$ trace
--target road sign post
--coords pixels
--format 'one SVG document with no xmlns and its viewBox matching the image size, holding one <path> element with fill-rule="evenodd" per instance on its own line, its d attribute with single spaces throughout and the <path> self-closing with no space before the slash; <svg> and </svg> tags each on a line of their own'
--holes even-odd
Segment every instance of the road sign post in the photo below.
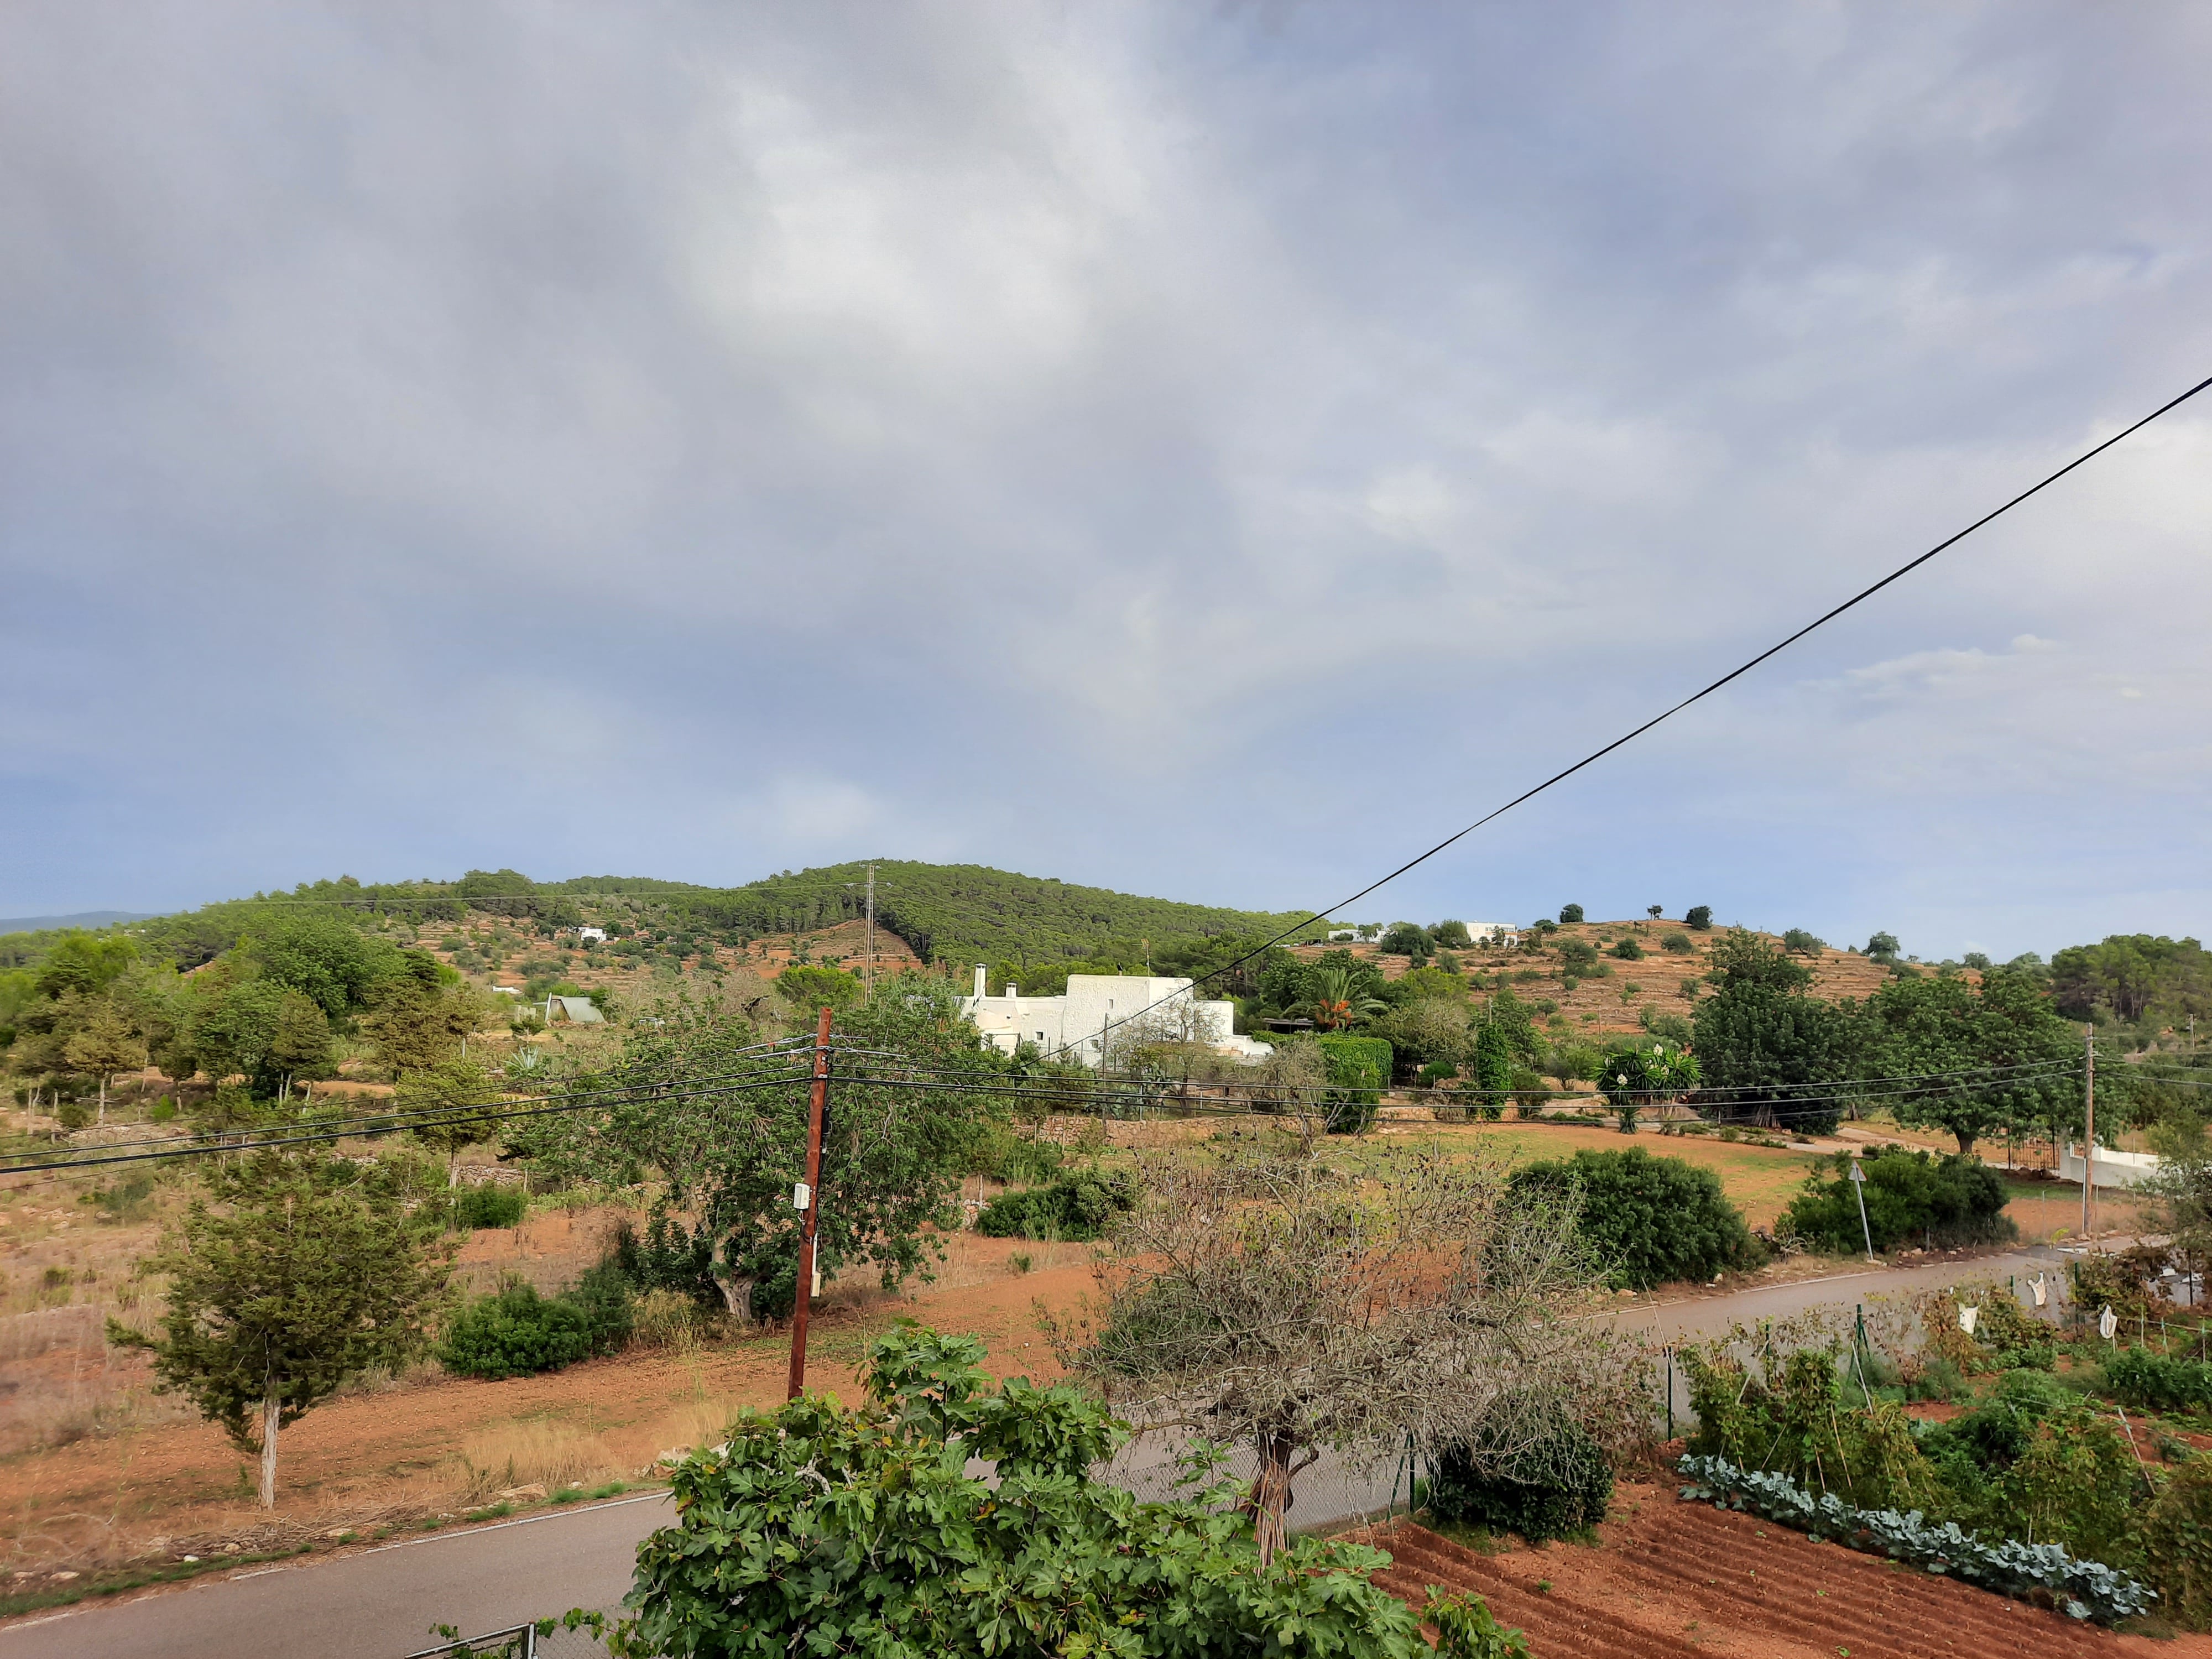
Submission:
<svg viewBox="0 0 2212 1659">
<path fill-rule="evenodd" d="M 1854 1158 L 1849 1171 L 1849 1177 L 1852 1183 L 1858 1204 L 1868 1258 L 1870 1261 L 1877 1259 L 1872 1243 L 1863 1194 L 1863 1187 L 1866 1180 L 1861 1163 Z"/>
</svg>

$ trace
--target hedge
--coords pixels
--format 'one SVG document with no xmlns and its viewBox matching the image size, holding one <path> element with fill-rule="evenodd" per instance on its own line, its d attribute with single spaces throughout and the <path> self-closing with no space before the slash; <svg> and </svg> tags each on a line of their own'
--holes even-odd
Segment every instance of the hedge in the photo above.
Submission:
<svg viewBox="0 0 2212 1659">
<path fill-rule="evenodd" d="M 977 1216 L 975 1231 L 988 1237 L 1088 1242 L 1097 1239 L 1113 1217 L 1134 1208 L 1136 1194 L 1127 1176 L 1105 1177 L 1088 1170 L 1057 1177 L 1048 1185 L 1007 1192 L 993 1200 Z"/>
<path fill-rule="evenodd" d="M 1709 1279 L 1723 1271 L 1758 1266 L 1762 1253 L 1713 1170 L 1678 1158 L 1652 1156 L 1639 1147 L 1614 1152 L 1579 1151 L 1569 1161 L 1533 1163 L 1514 1172 L 1511 1182 L 1521 1190 L 1580 1190 L 1580 1229 L 1605 1260 L 1614 1284 L 1639 1291 L 1665 1281 Z"/>
</svg>

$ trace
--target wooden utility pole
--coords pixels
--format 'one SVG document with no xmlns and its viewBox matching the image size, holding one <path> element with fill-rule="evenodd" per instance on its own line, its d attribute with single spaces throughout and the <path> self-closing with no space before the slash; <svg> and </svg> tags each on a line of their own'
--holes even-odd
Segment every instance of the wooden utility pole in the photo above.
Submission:
<svg viewBox="0 0 2212 1659">
<path fill-rule="evenodd" d="M 2085 1026 L 2085 1134 L 2083 1150 L 2082 1233 L 2085 1241 L 2093 1236 L 2094 1218 L 2094 1028 L 2093 1023 Z"/>
<path fill-rule="evenodd" d="M 875 923 L 875 866 L 872 862 L 867 868 L 866 898 L 866 976 L 863 1000 L 872 1002 L 876 960 Z"/>
<path fill-rule="evenodd" d="M 819 1016 L 811 1097 L 806 1177 L 793 1198 L 804 1214 L 802 1242 L 794 1289 L 794 1316 L 787 1399 L 796 1399 L 804 1389 L 809 1309 L 813 1289 L 819 1207 L 819 1190 L 829 1061 L 827 1042 L 832 1022 L 832 1009 L 823 1006 Z"/>
</svg>

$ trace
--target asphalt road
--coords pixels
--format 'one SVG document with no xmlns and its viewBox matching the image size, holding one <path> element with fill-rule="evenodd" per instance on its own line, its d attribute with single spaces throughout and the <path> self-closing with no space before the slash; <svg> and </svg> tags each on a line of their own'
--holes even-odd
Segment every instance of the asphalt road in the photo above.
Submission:
<svg viewBox="0 0 2212 1659">
<path fill-rule="evenodd" d="M 416 1539 L 321 1562 L 254 1569 L 122 1604 L 94 1603 L 0 1627 L 0 1659 L 292 1659 L 304 1652 L 326 1651 L 393 1659 L 428 1644 L 434 1623 L 453 1624 L 470 1636 L 576 1607 L 613 1609 L 629 1588 L 636 1542 L 671 1517 L 664 1493 Z M 2052 1257 L 2022 1253 L 1906 1269 L 1871 1269 L 1717 1297 L 1626 1304 L 1613 1316 L 1622 1329 L 1677 1337 L 1718 1333 L 1734 1321 L 1784 1316 L 1820 1305 L 1851 1303 L 1881 1292 L 1925 1289 L 1963 1280 L 2052 1269 Z M 1301 1477 L 1293 1523 L 1310 1527 L 1384 1507 L 1396 1472 L 1358 1470 L 1327 1458 Z M 1141 1488 L 1155 1485 L 1163 1459 L 1141 1453 L 1123 1474 Z"/>
</svg>

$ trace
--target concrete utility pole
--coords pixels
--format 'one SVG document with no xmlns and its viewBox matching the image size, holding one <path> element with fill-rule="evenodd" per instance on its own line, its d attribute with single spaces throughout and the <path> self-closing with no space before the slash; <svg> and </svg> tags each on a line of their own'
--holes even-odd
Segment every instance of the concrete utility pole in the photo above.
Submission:
<svg viewBox="0 0 2212 1659">
<path fill-rule="evenodd" d="M 2083 1149 L 2082 1231 L 2085 1240 L 2091 1237 L 2094 1224 L 2094 1028 L 2092 1023 L 2085 1026 L 2085 1135 Z"/>
<path fill-rule="evenodd" d="M 863 1000 L 872 1002 L 876 962 L 875 923 L 875 865 L 872 862 L 867 868 L 866 897 L 866 975 Z"/>
<path fill-rule="evenodd" d="M 787 1399 L 796 1399 L 804 1389 L 808 1317 L 814 1282 L 823 1139 L 829 1067 L 827 1041 L 831 1027 L 832 1010 L 826 1006 L 820 1010 L 812 1082 L 805 1182 L 793 1193 L 794 1203 L 804 1213 L 802 1243 L 794 1288 L 794 1317 Z"/>
<path fill-rule="evenodd" d="M 1857 1201 L 1866 1244 L 1868 1261 L 1872 1261 L 1877 1260 L 1871 1241 L 1870 1230 L 1863 1196 L 1864 1174 L 1861 1163 L 1855 1157 L 1850 1166 L 1849 1174 Z"/>
</svg>

